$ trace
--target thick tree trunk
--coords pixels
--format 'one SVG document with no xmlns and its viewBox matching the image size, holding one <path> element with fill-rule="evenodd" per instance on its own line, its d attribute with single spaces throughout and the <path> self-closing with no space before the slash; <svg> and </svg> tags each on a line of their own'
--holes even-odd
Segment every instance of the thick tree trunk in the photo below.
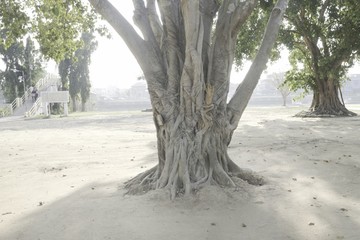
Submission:
<svg viewBox="0 0 360 240">
<path fill-rule="evenodd" d="M 134 21 L 141 31 L 144 38 L 140 37 L 133 28 L 107 0 L 88 0 L 95 8 L 115 29 L 122 37 L 139 62 L 147 82 L 153 109 L 153 115 L 157 133 L 158 165 L 128 181 L 126 185 L 130 193 L 142 193 L 151 189 L 165 188 L 170 190 L 172 198 L 180 194 L 189 194 L 206 184 L 213 184 L 236 187 L 236 181 L 240 178 L 252 184 L 260 185 L 264 182 L 262 178 L 241 169 L 229 158 L 227 151 L 233 132 L 236 128 L 242 114 L 264 68 L 278 32 L 285 9 L 287 5 L 287 0 L 279 0 L 273 11 L 258 54 L 249 72 L 230 103 L 226 102 L 230 80 L 230 74 L 234 57 L 235 41 L 240 28 L 258 4 L 258 0 L 225 0 L 221 2 L 214 0 L 158 0 L 161 17 L 161 23 L 157 17 L 153 0 L 134 0 Z M 217 16 L 217 24 L 213 32 L 214 17 Z"/>
<path fill-rule="evenodd" d="M 299 113 L 298 116 L 305 117 L 323 117 L 346 116 L 356 116 L 356 113 L 350 111 L 346 108 L 344 103 L 339 99 L 340 90 L 338 86 L 334 80 L 329 79 L 322 81 L 317 82 L 321 83 L 317 90 L 314 90 L 312 103 L 308 112 Z"/>
<path fill-rule="evenodd" d="M 283 106 L 286 107 L 287 105 L 287 96 L 282 96 L 283 100 Z"/>
<path fill-rule="evenodd" d="M 72 111 L 75 112 L 77 111 L 77 102 L 75 97 L 73 97 L 72 99 L 71 97 L 72 107 Z"/>
<path fill-rule="evenodd" d="M 162 188 L 169 189 L 172 197 L 182 194 L 189 194 L 207 184 L 215 184 L 221 186 L 225 186 L 236 187 L 236 182 L 240 178 L 254 185 L 260 185 L 264 184 L 264 180 L 252 172 L 240 169 L 229 157 L 227 152 L 229 137 L 229 131 L 223 131 L 228 128 L 215 126 L 208 128 L 202 125 L 201 129 L 190 129 L 184 120 L 184 115 L 180 115 L 175 124 L 160 126 L 158 137 L 161 143 L 159 146 L 159 152 L 163 154 L 163 159 L 158 165 L 144 173 L 139 175 L 126 183 L 130 193 L 141 193 L 146 192 L 151 189 Z M 226 122 L 227 118 L 218 119 L 219 122 Z"/>
<path fill-rule="evenodd" d="M 82 101 L 81 102 L 81 110 L 82 112 L 86 112 L 86 102 Z"/>
</svg>

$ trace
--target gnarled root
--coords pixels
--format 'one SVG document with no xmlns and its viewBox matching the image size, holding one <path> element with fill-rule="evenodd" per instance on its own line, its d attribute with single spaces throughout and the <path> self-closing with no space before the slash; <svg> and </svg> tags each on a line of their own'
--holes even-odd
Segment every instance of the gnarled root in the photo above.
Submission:
<svg viewBox="0 0 360 240">
<path fill-rule="evenodd" d="M 341 106 L 336 109 L 332 109 L 328 108 L 327 109 L 323 108 L 318 108 L 313 110 L 311 109 L 308 111 L 302 111 L 296 114 L 295 117 L 310 118 L 320 118 L 339 117 L 350 117 L 357 116 L 357 114 L 351 111 L 350 111 L 343 106 Z"/>
<path fill-rule="evenodd" d="M 137 194 L 143 194 L 151 190 L 155 189 L 155 184 L 157 180 L 157 174 L 158 166 L 154 166 L 154 167 L 140 174 L 126 182 L 125 183 L 125 188 L 128 189 L 127 193 L 130 194 L 136 195 Z"/>
<path fill-rule="evenodd" d="M 207 185 L 216 185 L 224 187 L 236 188 L 238 180 L 242 180 L 251 185 L 257 186 L 261 186 L 265 184 L 264 178 L 251 171 L 242 169 L 229 159 L 228 166 L 230 172 L 226 172 L 220 165 L 216 165 L 214 169 L 211 168 L 208 174 L 201 179 L 195 182 L 187 182 L 184 184 L 180 179 L 179 172 L 176 172 L 165 187 L 158 184 L 159 177 L 158 170 L 158 165 L 138 175 L 125 183 L 125 188 L 128 190 L 126 194 L 144 194 L 149 191 L 159 188 L 168 189 L 170 193 L 170 198 L 173 199 L 177 196 L 182 195 L 188 195 L 193 192 L 198 190 Z"/>
</svg>

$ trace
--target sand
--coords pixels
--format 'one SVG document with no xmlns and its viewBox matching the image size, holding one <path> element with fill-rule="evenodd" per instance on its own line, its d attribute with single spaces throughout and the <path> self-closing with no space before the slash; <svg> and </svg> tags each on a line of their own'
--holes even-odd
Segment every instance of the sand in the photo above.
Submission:
<svg viewBox="0 0 360 240">
<path fill-rule="evenodd" d="M 125 112 L 73 114 L 65 118 L 53 117 L 49 119 L 24 120 L 16 118 L 0 120 L 0 240 L 100 240 L 104 239 L 127 240 L 178 240 L 215 240 L 219 239 L 232 240 L 265 240 L 270 239 L 313 240 L 360 239 L 360 117 L 324 119 L 304 119 L 291 117 L 302 108 L 247 108 L 231 144 L 229 153 L 233 160 L 242 167 L 254 170 L 266 178 L 267 184 L 260 187 L 244 185 L 237 191 L 209 186 L 190 198 L 182 198 L 170 201 L 167 191 L 156 191 L 140 196 L 124 195 L 123 182 L 156 164 L 156 138 L 151 114 L 138 111 Z M 360 114 L 359 105 L 347 107 Z"/>
</svg>

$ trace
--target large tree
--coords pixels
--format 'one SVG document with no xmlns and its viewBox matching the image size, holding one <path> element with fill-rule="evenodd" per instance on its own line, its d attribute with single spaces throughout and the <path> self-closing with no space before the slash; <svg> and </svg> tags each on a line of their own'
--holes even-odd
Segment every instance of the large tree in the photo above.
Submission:
<svg viewBox="0 0 360 240">
<path fill-rule="evenodd" d="M 285 15 L 285 27 L 281 34 L 281 41 L 288 47 L 291 52 L 290 57 L 292 68 L 287 75 L 287 81 L 294 90 L 303 89 L 308 92 L 313 91 L 313 100 L 309 112 L 304 116 L 354 116 L 356 114 L 346 109 L 341 94 L 341 84 L 344 79 L 348 69 L 353 65 L 355 59 L 360 56 L 360 2 L 357 0 L 299 0 L 290 2 L 289 7 Z"/>
<path fill-rule="evenodd" d="M 43 74 L 42 57 L 39 53 L 30 37 L 28 37 L 26 41 L 26 45 L 24 46 L 22 41 L 17 41 L 12 43 L 9 47 L 5 47 L 4 45 L 0 45 L 0 55 L 5 67 L 4 71 L 0 71 L 0 85 L 3 91 L 6 98 L 9 102 L 13 101 L 15 98 L 20 97 L 24 94 L 24 89 L 26 90 L 30 86 L 35 84 L 36 82 Z"/>
<path fill-rule="evenodd" d="M 72 100 L 72 110 L 77 112 L 77 100 L 80 99 L 81 101 L 81 110 L 85 111 L 86 102 L 89 98 L 91 85 L 89 72 L 89 68 L 91 61 L 91 54 L 96 50 L 97 46 L 97 42 L 95 39 L 95 35 L 91 32 L 85 32 L 81 34 L 82 46 L 78 49 L 75 52 L 74 58 L 67 58 L 61 61 L 59 65 L 59 73 L 61 78 L 63 90 L 69 90 L 70 95 Z"/>
<path fill-rule="evenodd" d="M 39 51 L 40 50 L 36 49 L 34 41 L 28 36 L 26 40 L 26 43 L 24 51 L 24 61 L 23 65 L 24 71 L 24 75 L 26 86 L 27 88 L 31 86 L 36 84 L 36 83 L 44 74 L 44 66 L 43 57 Z"/>
<path fill-rule="evenodd" d="M 278 0 L 272 11 L 258 51 L 246 76 L 229 102 L 227 102 L 231 71 L 235 53 L 236 44 L 242 44 L 253 39 L 246 39 L 242 42 L 237 42 L 238 34 L 251 14 L 262 3 L 268 3 L 273 1 L 264 0 L 133 0 L 134 10 L 134 21 L 141 33 L 140 35 L 135 29 L 108 0 L 88 0 L 96 11 L 112 26 L 123 39 L 139 63 L 146 79 L 153 109 L 153 116 L 157 134 L 158 165 L 132 179 L 127 184 L 129 191 L 135 193 L 157 188 L 168 188 L 173 198 L 180 193 L 189 194 L 193 191 L 207 184 L 215 184 L 235 187 L 238 179 L 243 179 L 252 184 L 262 184 L 263 180 L 237 166 L 228 155 L 227 149 L 239 121 L 266 64 L 278 33 L 282 19 L 288 0 Z M 67 48 L 67 42 L 73 43 L 74 35 L 94 20 L 93 16 L 85 14 L 81 0 L 58 1 L 54 0 L 36 0 L 35 11 L 38 21 L 34 28 L 38 30 L 37 38 L 45 55 L 62 60 L 72 48 Z M 71 25 L 72 20 L 79 23 Z"/>
<path fill-rule="evenodd" d="M 8 102 L 12 102 L 15 98 L 20 97 L 24 94 L 23 73 L 24 69 L 22 65 L 24 61 L 24 47 L 21 42 L 17 42 L 12 44 L 6 49 L 0 46 L 0 54 L 5 67 L 4 71 L 0 71 L 0 85 L 4 93 L 5 98 Z"/>
<path fill-rule="evenodd" d="M 255 184 L 261 184 L 262 180 L 239 168 L 228 156 L 227 149 L 234 131 L 264 68 L 277 35 L 283 13 L 287 4 L 287 0 L 279 0 L 273 10 L 265 32 L 261 46 L 248 73 L 231 100 L 227 102 L 228 92 L 237 36 L 242 26 L 250 15 L 259 6 L 259 1 L 253 0 L 176 0 L 172 1 L 162 0 L 157 1 L 161 19 L 156 11 L 155 0 L 134 0 L 134 22 L 141 31 L 142 37 L 108 1 L 89 0 L 97 11 L 106 19 L 123 39 L 137 60 L 142 69 L 147 82 L 153 108 L 154 123 L 157 131 L 159 164 L 129 181 L 127 186 L 131 192 L 141 192 L 156 188 L 169 188 L 172 197 L 179 193 L 188 194 L 204 185 L 213 183 L 225 186 L 236 186 L 236 176 Z"/>
</svg>

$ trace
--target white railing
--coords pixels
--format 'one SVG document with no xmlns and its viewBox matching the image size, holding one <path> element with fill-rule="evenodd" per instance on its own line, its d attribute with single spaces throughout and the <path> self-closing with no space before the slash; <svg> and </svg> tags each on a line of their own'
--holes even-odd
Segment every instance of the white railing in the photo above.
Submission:
<svg viewBox="0 0 360 240">
<path fill-rule="evenodd" d="M 36 114 L 40 108 L 41 106 L 41 101 L 42 103 L 41 97 L 38 97 L 34 104 L 32 106 L 29 111 L 25 112 L 25 117 L 31 117 L 35 115 L 36 115 Z"/>
<path fill-rule="evenodd" d="M 18 103 L 19 102 L 18 98 L 14 98 L 16 99 L 11 103 L 12 112 L 14 112 L 14 111 L 18 106 L 19 108 Z"/>
<path fill-rule="evenodd" d="M 47 76 L 41 79 L 35 84 L 35 88 L 39 90 L 43 88 L 44 86 L 59 85 L 60 83 L 60 78 L 54 75 L 50 74 L 47 75 Z"/>
<path fill-rule="evenodd" d="M 38 81 L 35 85 L 35 88 L 39 90 L 46 86 L 56 85 L 56 86 L 60 84 L 60 78 L 52 74 L 48 74 L 43 78 Z M 16 98 L 11 104 L 12 113 L 14 112 L 16 108 L 21 107 L 32 94 L 30 88 L 28 88 L 25 92 L 23 96 L 20 98 Z M 29 110 L 27 113 L 30 112 Z M 35 104 L 34 102 L 34 104 L 33 107 Z"/>
</svg>

